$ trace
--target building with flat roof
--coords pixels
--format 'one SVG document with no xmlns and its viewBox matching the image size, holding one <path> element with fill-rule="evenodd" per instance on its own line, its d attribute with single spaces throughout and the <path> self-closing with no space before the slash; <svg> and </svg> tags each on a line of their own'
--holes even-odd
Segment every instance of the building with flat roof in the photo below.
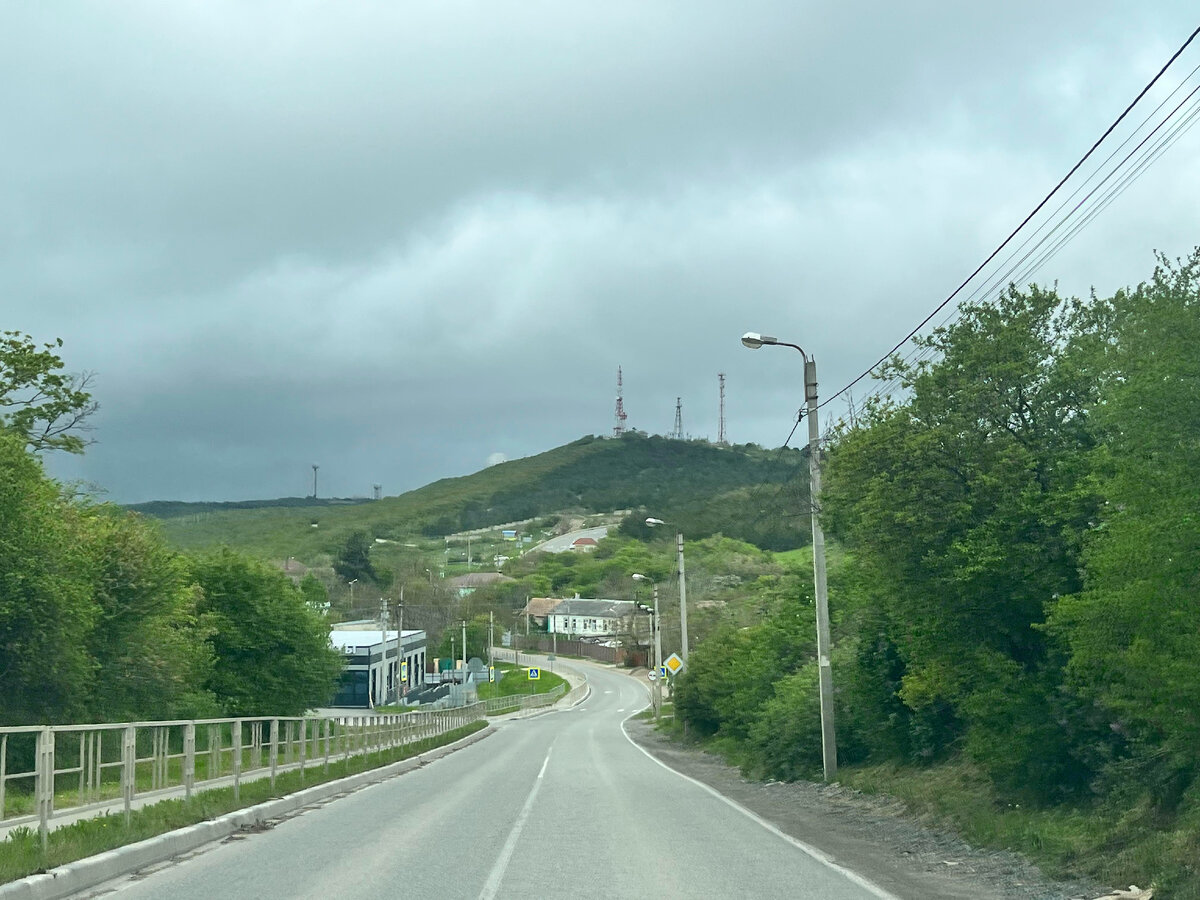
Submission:
<svg viewBox="0 0 1200 900">
<path fill-rule="evenodd" d="M 423 630 L 405 629 L 403 633 L 402 652 L 398 652 L 396 630 L 381 630 L 378 622 L 364 621 L 333 624 L 330 636 L 331 644 L 345 655 L 345 663 L 338 692 L 330 706 L 334 707 L 365 708 L 400 703 L 409 689 L 416 689 L 424 684 L 427 636 Z"/>
</svg>

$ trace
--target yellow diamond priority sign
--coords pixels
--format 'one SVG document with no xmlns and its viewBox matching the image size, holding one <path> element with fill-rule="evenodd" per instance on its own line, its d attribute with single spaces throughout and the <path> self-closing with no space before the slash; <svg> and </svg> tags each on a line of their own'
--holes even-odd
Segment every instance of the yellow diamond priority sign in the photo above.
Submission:
<svg viewBox="0 0 1200 900">
<path fill-rule="evenodd" d="M 664 667 L 670 675 L 675 675 L 682 671 L 685 665 L 683 659 L 673 652 L 664 662 Z"/>
</svg>

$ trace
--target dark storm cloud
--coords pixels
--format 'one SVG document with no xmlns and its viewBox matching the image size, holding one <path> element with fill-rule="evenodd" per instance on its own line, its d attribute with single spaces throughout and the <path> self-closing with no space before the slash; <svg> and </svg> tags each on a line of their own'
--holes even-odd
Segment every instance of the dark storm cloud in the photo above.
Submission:
<svg viewBox="0 0 1200 900">
<path fill-rule="evenodd" d="M 116 499 L 269 497 L 308 491 L 309 462 L 321 462 L 323 493 L 364 494 L 378 481 L 389 493 L 480 467 L 494 451 L 516 457 L 611 427 L 615 367 L 624 365 L 630 424 L 660 433 L 672 427 L 675 396 L 683 396 L 685 431 L 716 437 L 716 372 L 727 371 L 730 436 L 777 445 L 799 400 L 797 361 L 780 352 L 747 353 L 736 340 L 748 328 L 793 337 L 819 356 L 823 387 L 839 387 L 893 343 L 972 268 L 1068 167 L 1194 26 L 1182 1 L 1146 13 L 1137 4 L 765 3 L 738 4 L 225 3 L 8 5 L 0 46 L 0 300 L 4 326 L 64 339 L 70 367 L 98 370 L 98 443 L 82 461 L 54 461 L 56 471 L 105 484 Z M 1148 272 L 1153 247 L 1180 254 L 1196 242 L 1195 142 L 1185 141 L 1041 275 L 1078 292 L 1136 281 Z"/>
</svg>

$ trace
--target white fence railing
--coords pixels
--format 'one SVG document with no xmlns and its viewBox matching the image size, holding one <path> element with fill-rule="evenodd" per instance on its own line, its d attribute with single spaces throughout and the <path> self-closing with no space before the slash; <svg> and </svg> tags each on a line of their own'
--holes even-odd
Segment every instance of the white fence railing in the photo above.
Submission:
<svg viewBox="0 0 1200 900">
<path fill-rule="evenodd" d="M 258 717 L 78 725 L 0 727 L 0 827 L 37 823 L 44 847 L 50 822 L 57 817 L 93 810 L 123 809 L 127 820 L 137 799 L 176 795 L 191 797 L 195 791 L 231 786 L 237 800 L 242 782 L 270 777 L 273 789 L 276 773 L 320 767 L 327 772 L 330 763 L 388 750 L 450 732 L 487 716 L 487 705 L 481 702 L 467 706 L 391 715 L 321 717 Z"/>
</svg>

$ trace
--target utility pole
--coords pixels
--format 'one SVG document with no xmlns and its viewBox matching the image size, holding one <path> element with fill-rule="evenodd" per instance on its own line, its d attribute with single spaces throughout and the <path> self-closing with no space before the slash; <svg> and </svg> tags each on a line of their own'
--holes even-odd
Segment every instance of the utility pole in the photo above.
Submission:
<svg viewBox="0 0 1200 900">
<path fill-rule="evenodd" d="M 805 356 L 805 386 L 809 439 L 809 451 L 811 522 L 813 539 L 814 578 L 818 640 L 819 685 L 824 777 L 826 781 L 833 780 L 837 771 L 837 758 L 830 651 L 831 644 L 827 589 L 825 544 L 820 518 L 820 499 L 821 487 L 817 376 L 815 359 Z"/>
<path fill-rule="evenodd" d="M 462 684 L 466 684 L 467 673 L 466 666 L 467 662 L 466 639 L 466 622 L 464 618 L 461 623 L 462 629 L 462 657 L 463 679 Z"/>
<path fill-rule="evenodd" d="M 398 619 L 397 626 L 397 656 L 396 671 L 397 699 L 398 703 L 401 696 L 401 684 L 411 682 L 411 674 L 404 673 L 403 632 L 404 592 L 404 584 L 400 588 L 400 595 L 397 607 L 397 615 Z"/>
<path fill-rule="evenodd" d="M 661 713 L 662 697 L 661 683 L 662 679 L 661 671 L 662 663 L 661 632 L 661 624 L 659 614 L 658 591 L 657 583 L 654 583 L 653 588 L 655 650 L 655 693 L 656 697 L 655 710 L 655 717 L 657 721 Z"/>
<path fill-rule="evenodd" d="M 317 499 L 317 476 L 319 465 L 317 464 L 312 464 L 313 476 L 313 499 Z"/>
<path fill-rule="evenodd" d="M 684 539 L 681 531 L 677 531 L 676 538 L 681 627 L 681 656 L 686 664 L 688 657 L 689 648 L 688 637 L 686 587 L 684 555 Z"/>
<path fill-rule="evenodd" d="M 380 597 L 381 651 L 380 687 L 383 697 L 383 705 L 387 704 L 387 688 L 384 679 L 384 673 L 390 674 L 390 668 L 387 661 L 388 642 L 386 633 L 389 620 L 388 602 L 386 598 Z"/>
<path fill-rule="evenodd" d="M 489 611 L 489 628 L 488 651 L 488 656 L 489 678 L 491 669 L 494 665 L 494 611 Z"/>
</svg>

